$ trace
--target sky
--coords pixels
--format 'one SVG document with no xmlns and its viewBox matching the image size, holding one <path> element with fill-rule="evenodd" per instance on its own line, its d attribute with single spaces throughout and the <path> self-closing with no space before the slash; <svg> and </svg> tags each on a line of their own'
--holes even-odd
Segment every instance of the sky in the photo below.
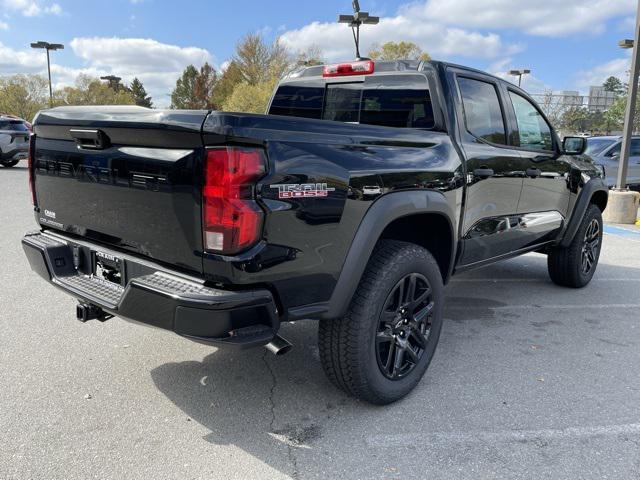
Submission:
<svg viewBox="0 0 640 480">
<path fill-rule="evenodd" d="M 245 0 L 241 1 L 215 0 L 108 0 L 0 0 L 0 76 L 21 73 L 46 73 L 45 51 L 29 49 L 30 42 L 42 40 L 65 45 L 65 51 L 52 52 L 52 72 L 54 87 L 72 85 L 79 72 L 95 76 L 116 74 L 128 82 L 136 76 L 142 81 L 158 106 L 165 107 L 170 103 L 169 95 L 182 70 L 190 63 L 200 67 L 206 60 L 219 69 L 232 57 L 236 43 L 247 33 L 258 32 L 271 42 L 278 38 L 293 51 L 303 51 L 313 46 L 321 49 L 327 61 L 343 61 L 355 57 L 350 29 L 335 22 L 337 15 L 351 13 L 351 0 Z M 471 66 L 502 76 L 510 69 L 529 68 L 533 73 L 523 80 L 523 86 L 531 92 L 570 90 L 588 91 L 589 86 L 601 84 L 611 74 L 626 80 L 630 62 L 629 51 L 622 50 L 616 45 L 621 38 L 633 38 L 636 1 L 628 0 L 360 0 L 362 10 L 382 17 L 380 25 L 362 27 L 362 50 L 365 54 L 373 44 L 404 40 L 413 41 L 434 58 Z"/>
</svg>

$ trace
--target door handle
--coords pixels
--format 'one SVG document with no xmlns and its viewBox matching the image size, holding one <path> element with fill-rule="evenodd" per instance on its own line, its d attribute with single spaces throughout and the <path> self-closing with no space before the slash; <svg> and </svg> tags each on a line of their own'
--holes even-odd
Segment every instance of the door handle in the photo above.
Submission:
<svg viewBox="0 0 640 480">
<path fill-rule="evenodd" d="M 542 172 L 540 169 L 534 168 L 530 168 L 526 170 L 526 173 L 527 177 L 531 177 L 533 178 L 541 176 Z"/>
<path fill-rule="evenodd" d="M 79 148 L 90 149 L 96 150 L 109 148 L 111 145 L 110 139 L 102 130 L 78 129 L 69 129 L 70 137 L 74 138 Z"/>
<path fill-rule="evenodd" d="M 495 174 L 494 170 L 490 168 L 486 167 L 480 167 L 482 168 L 474 169 L 473 174 L 476 177 L 483 179 L 491 177 Z"/>
</svg>

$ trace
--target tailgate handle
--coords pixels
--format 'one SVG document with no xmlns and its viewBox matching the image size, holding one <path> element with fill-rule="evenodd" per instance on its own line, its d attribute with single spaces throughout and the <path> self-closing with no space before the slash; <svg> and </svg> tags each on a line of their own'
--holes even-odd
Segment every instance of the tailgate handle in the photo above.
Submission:
<svg viewBox="0 0 640 480">
<path fill-rule="evenodd" d="M 79 148 L 88 149 L 105 149 L 111 146 L 109 137 L 101 130 L 85 129 L 70 129 L 70 134 L 75 140 Z"/>
</svg>

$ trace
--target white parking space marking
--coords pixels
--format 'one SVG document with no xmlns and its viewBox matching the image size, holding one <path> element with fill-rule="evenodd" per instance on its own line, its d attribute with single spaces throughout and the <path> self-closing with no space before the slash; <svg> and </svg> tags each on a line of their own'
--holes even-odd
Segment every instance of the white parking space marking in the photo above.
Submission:
<svg viewBox="0 0 640 480">
<path fill-rule="evenodd" d="M 640 435 L 640 423 L 604 426 L 572 427 L 561 429 L 521 430 L 509 430 L 492 432 L 488 431 L 448 432 L 427 433 L 423 432 L 404 434 L 384 434 L 371 436 L 365 439 L 367 446 L 375 448 L 408 448 L 415 449 L 417 445 L 423 445 L 427 448 L 429 444 L 437 444 L 441 447 L 447 444 L 454 445 L 459 444 L 500 443 L 525 442 L 539 440 L 577 440 L 595 437 L 609 437 L 623 435 Z"/>
</svg>

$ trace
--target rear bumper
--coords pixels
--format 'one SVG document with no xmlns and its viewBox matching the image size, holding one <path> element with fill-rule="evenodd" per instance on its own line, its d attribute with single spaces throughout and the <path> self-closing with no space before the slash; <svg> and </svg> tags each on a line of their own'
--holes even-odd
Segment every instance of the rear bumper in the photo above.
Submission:
<svg viewBox="0 0 640 480">
<path fill-rule="evenodd" d="M 22 160 L 26 160 L 28 156 L 28 146 L 24 146 L 26 147 L 21 147 L 10 150 L 6 152 L 0 152 L 0 160 L 5 161 Z"/>
<path fill-rule="evenodd" d="M 54 234 L 34 233 L 23 236 L 22 245 L 32 269 L 47 281 L 84 303 L 99 307 L 105 312 L 136 322 L 169 330 L 197 342 L 219 346 L 225 345 L 245 348 L 264 345 L 273 340 L 279 328 L 279 319 L 272 295 L 268 290 L 230 291 L 205 286 L 203 282 L 163 268 L 151 263 L 117 252 L 111 252 L 99 246 Z M 94 251 L 116 255 L 124 262 L 124 285 L 119 285 L 92 275 L 91 257 Z"/>
</svg>

